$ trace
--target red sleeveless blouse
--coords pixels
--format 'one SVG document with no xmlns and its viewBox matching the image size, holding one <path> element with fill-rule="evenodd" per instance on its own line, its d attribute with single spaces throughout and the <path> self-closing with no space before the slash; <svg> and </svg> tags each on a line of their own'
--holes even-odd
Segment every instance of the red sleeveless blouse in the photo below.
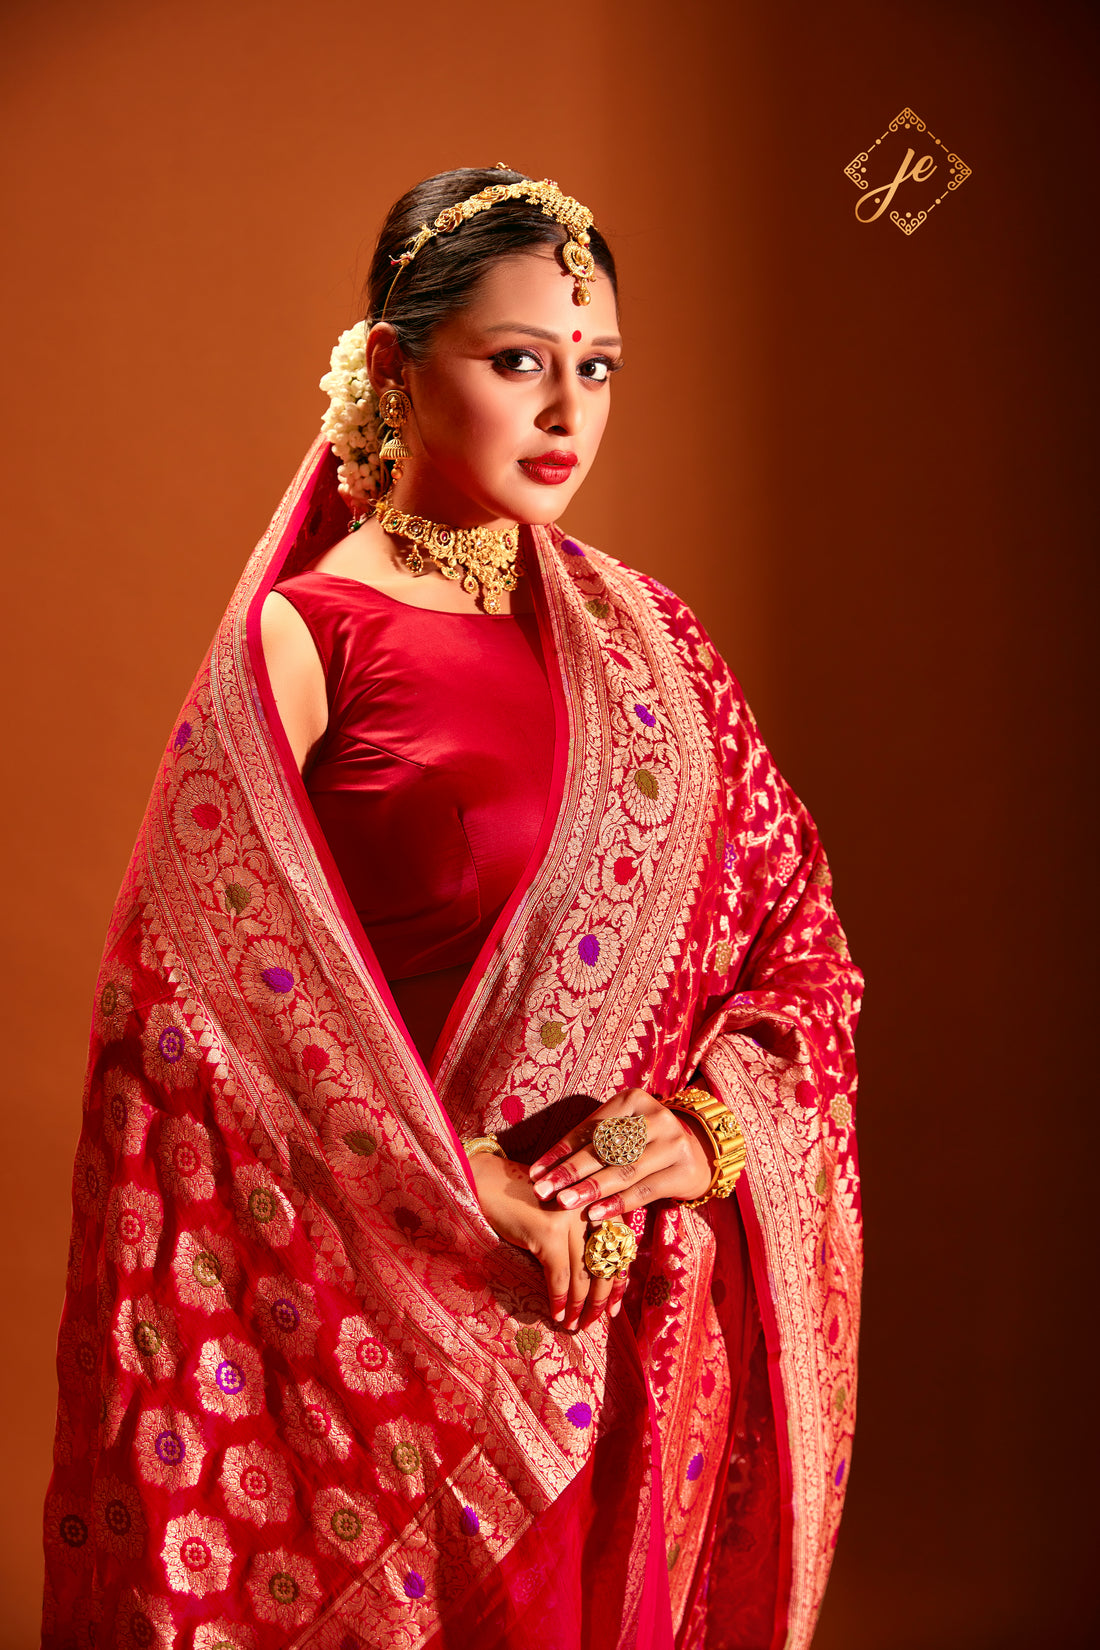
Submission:
<svg viewBox="0 0 1100 1650">
<path fill-rule="evenodd" d="M 329 724 L 304 774 L 305 787 L 350 898 L 405 1017 L 410 1031 L 425 1055 L 472 963 L 524 871 L 543 822 L 553 765 L 554 715 L 535 614 L 469 615 L 415 608 L 349 577 L 309 571 L 284 579 L 276 587 L 306 623 L 325 669 Z M 426 985 L 433 1004 L 426 1020 L 421 1009 Z M 437 990 L 421 979 L 440 974 Z M 418 981 L 403 993 L 399 982 Z"/>
</svg>

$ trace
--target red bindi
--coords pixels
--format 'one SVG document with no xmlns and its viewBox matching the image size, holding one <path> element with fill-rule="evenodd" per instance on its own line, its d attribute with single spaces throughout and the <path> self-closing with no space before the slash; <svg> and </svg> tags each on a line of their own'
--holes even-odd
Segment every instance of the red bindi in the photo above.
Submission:
<svg viewBox="0 0 1100 1650">
<path fill-rule="evenodd" d="M 572 335 L 572 340 L 576 343 L 581 341 L 582 337 L 582 333 L 579 331 L 574 331 Z"/>
</svg>

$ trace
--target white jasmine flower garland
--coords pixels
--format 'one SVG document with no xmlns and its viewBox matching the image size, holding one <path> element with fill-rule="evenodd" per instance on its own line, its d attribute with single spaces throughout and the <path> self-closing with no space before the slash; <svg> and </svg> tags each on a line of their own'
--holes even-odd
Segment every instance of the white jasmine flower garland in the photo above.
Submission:
<svg viewBox="0 0 1100 1650">
<path fill-rule="evenodd" d="M 329 440 L 339 460 L 339 491 L 348 500 L 374 500 L 382 490 L 383 481 L 380 445 L 378 403 L 368 378 L 365 363 L 366 322 L 360 321 L 341 335 L 331 354 L 330 370 L 320 381 L 320 388 L 330 396 L 330 405 L 322 423 L 322 432 Z"/>
</svg>

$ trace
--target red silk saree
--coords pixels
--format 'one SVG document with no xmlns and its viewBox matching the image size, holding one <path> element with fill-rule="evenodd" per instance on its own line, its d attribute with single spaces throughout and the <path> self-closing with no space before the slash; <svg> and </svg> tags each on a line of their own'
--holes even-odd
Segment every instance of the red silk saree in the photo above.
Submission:
<svg viewBox="0 0 1100 1650">
<path fill-rule="evenodd" d="M 389 1647 L 688 1650 L 808 1646 L 830 1565 L 846 1484 L 853 1421 L 860 1251 L 851 1043 L 861 986 L 830 901 L 830 876 L 811 819 L 777 773 L 734 682 L 689 610 L 665 587 L 552 530 L 533 529 L 527 551 L 557 712 L 555 779 L 541 835 L 523 877 L 473 967 L 427 1067 L 411 1045 L 319 832 L 274 709 L 258 639 L 260 605 L 277 578 L 311 562 L 347 525 L 330 450 L 317 441 L 244 573 L 170 740 L 111 925 L 97 991 L 58 1364 L 60 1388 L 54 1471 L 47 1498 L 44 1646 L 171 1650 Z M 570 1337 L 549 1323 L 541 1268 L 495 1235 L 480 1213 L 460 1136 L 495 1129 L 527 1161 L 626 1084 L 666 1094 L 696 1074 L 737 1113 L 749 1150 L 737 1197 L 700 1207 L 650 1206 L 623 1313 Z"/>
</svg>

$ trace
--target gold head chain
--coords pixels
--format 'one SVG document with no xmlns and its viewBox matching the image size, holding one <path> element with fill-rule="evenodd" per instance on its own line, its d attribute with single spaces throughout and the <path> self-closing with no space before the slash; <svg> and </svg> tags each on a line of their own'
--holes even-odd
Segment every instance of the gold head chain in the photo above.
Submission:
<svg viewBox="0 0 1100 1650">
<path fill-rule="evenodd" d="M 569 238 L 561 248 L 562 260 L 574 281 L 573 302 L 582 306 L 590 302 L 589 282 L 595 277 L 595 260 L 589 246 L 593 215 L 574 198 L 564 195 L 556 183 L 549 179 L 535 180 L 524 179 L 516 183 L 489 185 L 466 199 L 441 211 L 431 225 L 423 225 L 395 262 L 398 268 L 388 291 L 380 319 L 384 319 L 390 296 L 400 275 L 429 241 L 442 234 L 451 233 L 472 217 L 506 200 L 523 199 L 540 206 L 545 215 L 554 219 L 568 231 Z M 508 170 L 503 163 L 498 163 L 498 169 Z"/>
</svg>

